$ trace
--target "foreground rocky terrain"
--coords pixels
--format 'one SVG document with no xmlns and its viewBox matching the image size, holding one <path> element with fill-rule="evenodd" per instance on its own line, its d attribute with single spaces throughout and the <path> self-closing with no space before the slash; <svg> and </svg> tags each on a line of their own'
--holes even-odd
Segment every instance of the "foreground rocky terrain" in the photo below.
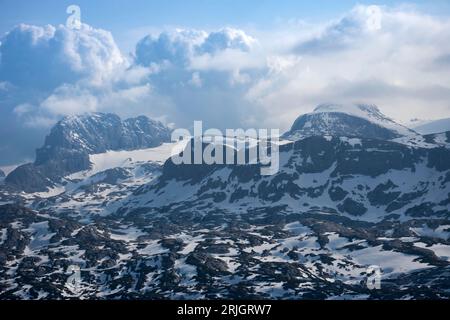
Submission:
<svg viewBox="0 0 450 320">
<path fill-rule="evenodd" d="M 396 299 L 449 298 L 449 271 L 448 254 L 450 225 L 447 219 L 437 219 L 430 223 L 417 218 L 403 222 L 385 220 L 377 223 L 357 222 L 347 218 L 319 213 L 287 213 L 284 207 L 269 207 L 240 216 L 223 212 L 216 212 L 201 216 L 188 211 L 172 212 L 157 215 L 135 214 L 125 216 L 113 215 L 85 224 L 66 218 L 56 218 L 13 205 L 5 205 L 0 208 L 2 237 L 0 261 L 2 277 L 1 286 L 1 299 L 108 298 L 153 298 L 279 298 L 300 299 L 353 298 Z M 380 290 L 369 290 L 366 285 L 368 265 L 381 265 L 383 273 Z M 81 282 L 75 291 L 67 285 L 69 267 L 75 264 L 81 266 Z"/>
<path fill-rule="evenodd" d="M 51 184 L 42 190 L 27 192 L 8 182 L 12 174 L 5 179 L 0 192 L 0 299 L 204 299 L 449 299 L 450 290 L 450 132 L 423 136 L 386 118 L 373 106 L 356 106 L 341 109 L 337 106 L 322 106 L 313 114 L 299 118 L 280 145 L 280 170 L 272 176 L 260 176 L 260 165 L 175 165 L 170 158 L 173 148 L 186 152 L 192 147 L 189 142 L 171 143 L 159 138 L 157 144 L 128 144 L 124 147 L 112 147 L 104 144 L 96 150 L 85 137 L 68 150 L 82 150 L 87 156 L 87 166 L 51 178 Z M 92 118 L 85 117 L 70 120 L 78 125 L 68 130 L 82 137 L 92 135 L 80 132 Z M 374 267 L 381 277 L 380 287 L 375 289 L 367 285 L 374 276 Z M 344 135 L 341 128 L 350 128 L 351 135 Z M 56 142 L 54 150 L 62 148 Z"/>
</svg>

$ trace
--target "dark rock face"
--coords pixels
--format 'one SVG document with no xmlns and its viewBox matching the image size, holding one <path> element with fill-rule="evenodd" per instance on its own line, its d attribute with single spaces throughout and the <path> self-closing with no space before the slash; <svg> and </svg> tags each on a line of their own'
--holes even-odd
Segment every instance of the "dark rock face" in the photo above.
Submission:
<svg viewBox="0 0 450 320">
<path fill-rule="evenodd" d="M 283 136 L 287 138 L 294 135 L 298 135 L 303 137 L 314 136 L 332 135 L 333 136 L 349 136 L 388 140 L 400 137 L 390 130 L 374 124 L 364 119 L 341 113 L 329 113 L 327 118 L 325 119 L 322 114 L 303 115 L 296 120 L 290 131 Z"/>
<path fill-rule="evenodd" d="M 0 179 L 5 177 L 5 173 L 1 170 L 0 171 Z"/>
<path fill-rule="evenodd" d="M 445 148 L 441 147 L 443 148 L 436 148 L 431 150 L 429 154 L 428 161 L 428 165 L 429 167 L 437 169 L 439 171 L 445 171 L 450 169 L 450 162 L 447 160 L 450 156 L 450 149 Z"/>
<path fill-rule="evenodd" d="M 120 180 L 127 179 L 125 178 L 129 177 L 127 172 L 125 169 L 121 168 L 112 168 L 114 169 L 109 169 L 93 176 L 92 179 L 96 180 L 97 176 L 99 178 L 97 182 L 95 183 L 104 183 L 112 185 L 114 185 L 118 184 Z"/>
<path fill-rule="evenodd" d="M 335 163 L 335 168 L 331 172 L 331 177 L 336 177 L 352 175 L 363 175 L 374 177 L 384 174 L 393 169 L 398 170 L 408 169 L 414 171 L 417 163 L 424 157 L 429 157 L 429 166 L 441 168 L 450 159 L 450 155 L 439 149 L 413 149 L 397 143 L 385 141 L 366 139 L 361 139 L 361 144 L 355 147 L 342 141 L 338 138 L 327 139 L 319 136 L 314 136 L 285 145 L 280 147 L 280 154 L 292 154 L 285 167 L 295 168 L 297 174 L 320 173 L 331 168 Z M 215 171 L 228 166 L 231 170 L 230 177 L 235 178 L 244 183 L 261 179 L 260 170 L 260 165 L 247 165 L 243 166 L 229 165 L 191 165 L 187 164 L 175 165 L 170 158 L 164 165 L 162 180 L 176 179 L 181 181 L 185 180 L 196 183 L 208 177 Z M 274 184 L 290 177 L 281 171 L 272 177 Z M 336 189 L 330 192 L 338 199 L 343 198 L 343 190 Z"/>
<path fill-rule="evenodd" d="M 186 206 L 194 206 L 201 203 L 208 203 L 213 207 L 215 202 L 224 205 L 248 201 L 255 203 L 269 203 L 276 204 L 287 197 L 305 204 L 305 210 L 319 210 L 359 217 L 376 211 L 388 213 L 399 212 L 413 217 L 426 216 L 442 216 L 444 211 L 448 211 L 448 204 L 441 195 L 437 201 L 421 206 L 421 198 L 435 199 L 434 188 L 438 183 L 444 191 L 449 189 L 450 174 L 446 173 L 449 169 L 450 155 L 445 148 L 413 148 L 396 142 L 359 138 L 357 143 L 350 143 L 348 138 L 338 137 L 327 138 L 315 136 L 280 146 L 280 158 L 284 159 L 279 171 L 272 176 L 266 177 L 260 175 L 260 165 L 191 165 L 187 164 L 175 165 L 170 158 L 164 165 L 160 179 L 152 184 L 141 188 L 135 195 L 147 194 L 149 200 L 165 193 L 171 192 L 165 188 L 175 182 L 184 186 L 190 185 L 197 191 Z M 427 181 L 417 179 L 401 180 L 389 177 L 390 172 L 413 176 L 427 176 Z M 328 202 L 327 208 L 320 207 L 322 202 Z M 316 208 L 309 206 L 309 202 L 315 202 Z M 302 176 L 310 176 L 306 182 Z M 189 152 L 189 145 L 185 152 Z M 321 181 L 316 181 L 313 176 Z"/>
<path fill-rule="evenodd" d="M 341 106 L 337 105 L 320 105 L 315 109 L 313 113 L 304 114 L 297 119 L 290 130 L 282 136 L 283 138 L 291 140 L 297 140 L 312 136 L 325 136 L 323 135 L 338 136 L 357 137 L 373 139 L 390 140 L 409 134 L 416 135 L 417 133 L 395 122 L 382 114 L 376 106 L 368 105 Z"/>
<path fill-rule="evenodd" d="M 450 143 L 450 131 L 439 134 L 431 134 L 423 135 L 425 142 L 430 143 L 436 143 L 438 138 L 440 138 L 443 140 L 442 142 Z"/>
<path fill-rule="evenodd" d="M 199 277 L 212 276 L 217 276 L 222 274 L 226 274 L 228 271 L 226 263 L 219 259 L 216 259 L 209 255 L 205 253 L 194 252 L 186 258 L 186 262 L 197 267 L 198 269 Z"/>
<path fill-rule="evenodd" d="M 42 220 L 31 210 L 18 205 L 4 205 L 0 207 L 0 228 L 6 228 L 6 236 L 0 247 L 0 269 L 9 260 L 22 254 L 30 239 L 28 235 L 20 230 L 11 227 L 10 223 L 15 222 L 19 222 L 24 225 L 29 225 L 32 223 L 41 222 Z"/>
<path fill-rule="evenodd" d="M 6 177 L 5 182 L 9 185 L 15 188 L 20 189 L 26 192 L 44 191 L 47 188 L 53 186 L 53 184 L 37 167 L 32 164 L 26 164 L 17 168 Z"/>
<path fill-rule="evenodd" d="M 366 213 L 368 209 L 364 207 L 364 205 L 355 201 L 350 198 L 346 198 L 344 202 L 342 204 L 338 205 L 338 209 L 342 212 L 346 212 L 354 216 L 360 216 Z"/>
<path fill-rule="evenodd" d="M 132 150 L 159 146 L 161 143 L 170 141 L 170 130 L 161 123 L 142 116 L 122 121 L 117 115 L 111 114 L 106 114 L 97 113 L 87 115 L 71 117 L 66 118 L 56 124 L 47 138 L 43 147 L 37 150 L 35 165 L 40 165 L 52 160 L 60 155 L 62 151 L 69 150 L 83 151 L 88 154 L 96 154 L 105 152 L 109 150 Z"/>
<path fill-rule="evenodd" d="M 123 123 L 123 134 L 120 139 L 119 149 L 130 150 L 145 148 L 156 147 L 160 145 L 164 142 L 169 142 L 171 137 L 170 138 L 171 131 L 160 122 L 150 119 L 144 116 L 138 116 L 140 117 L 127 119 Z"/>
<path fill-rule="evenodd" d="M 398 187 L 390 180 L 387 183 L 378 185 L 374 190 L 368 193 L 368 198 L 371 204 L 374 205 L 386 205 L 390 203 L 400 196 L 401 192 L 391 192 L 390 190 L 394 189 Z"/>
<path fill-rule="evenodd" d="M 96 113 L 87 115 L 68 117 L 57 123 L 46 138 L 44 146 L 36 151 L 36 159 L 34 164 L 27 164 L 16 169 L 6 178 L 6 183 L 25 192 L 41 192 L 45 190 L 61 177 L 90 168 L 89 154 L 104 153 L 109 150 L 131 150 L 155 147 L 170 141 L 170 130 L 161 123 L 142 116 L 122 121 L 117 115 Z"/>
<path fill-rule="evenodd" d="M 330 199 L 333 201 L 339 201 L 344 199 L 348 193 L 348 192 L 342 189 L 341 187 L 337 186 L 329 189 L 329 191 Z"/>
</svg>

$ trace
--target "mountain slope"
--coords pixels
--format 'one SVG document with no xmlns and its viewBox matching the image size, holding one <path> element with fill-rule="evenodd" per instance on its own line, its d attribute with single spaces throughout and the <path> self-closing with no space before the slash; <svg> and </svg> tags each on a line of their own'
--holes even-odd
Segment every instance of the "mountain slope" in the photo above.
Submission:
<svg viewBox="0 0 450 320">
<path fill-rule="evenodd" d="M 91 165 L 88 155 L 102 153 L 111 150 L 131 150 L 155 147 L 170 141 L 170 130 L 161 123 L 143 116 L 123 121 L 116 115 L 110 114 L 95 113 L 78 116 L 73 116 L 65 118 L 56 124 L 46 138 L 44 146 L 36 151 L 36 159 L 34 163 L 21 166 L 9 174 L 5 180 L 8 185 L 27 192 L 42 192 L 53 186 L 60 178 L 73 173 L 89 169 Z"/>
<path fill-rule="evenodd" d="M 129 211 L 141 207 L 157 209 L 162 205 L 173 210 L 186 207 L 204 213 L 206 208 L 229 211 L 237 210 L 241 215 L 260 207 L 276 205 L 286 207 L 288 211 L 299 212 L 326 212 L 369 221 L 378 221 L 395 214 L 396 218 L 407 219 L 413 217 L 438 217 L 447 216 L 450 208 L 450 150 L 445 148 L 435 148 L 431 149 L 415 148 L 392 142 L 368 139 L 311 137 L 280 147 L 280 171 L 272 176 L 260 176 L 259 165 L 232 166 L 220 165 L 174 165 L 170 159 L 165 163 L 162 175 L 147 186 L 141 188 L 124 206 Z"/>
<path fill-rule="evenodd" d="M 34 209 L 44 209 L 55 214 L 62 212 L 75 218 L 84 219 L 95 216 L 107 216 L 112 214 L 122 205 L 122 201 L 127 198 L 141 186 L 146 184 L 157 178 L 162 173 L 162 165 L 171 155 L 172 150 L 177 147 L 177 143 L 165 143 L 159 147 L 129 151 L 110 151 L 89 156 L 91 165 L 90 169 L 82 171 L 63 177 L 55 187 L 56 194 L 51 192 L 27 195 L 22 198 L 23 202 L 31 203 Z M 178 148 L 183 149 L 183 142 Z"/>
<path fill-rule="evenodd" d="M 161 123 L 143 116 L 122 121 L 117 115 L 111 114 L 94 113 L 85 115 L 68 117 L 59 122 L 52 128 L 51 132 L 46 138 L 44 146 L 37 150 L 35 165 L 40 165 L 52 160 L 56 157 L 60 157 L 62 153 L 69 149 L 90 154 L 96 154 L 105 152 L 109 150 L 132 150 L 155 147 L 161 145 L 161 143 L 170 141 L 170 130 Z"/>
<path fill-rule="evenodd" d="M 323 135 L 358 137 L 385 140 L 390 140 L 404 136 L 417 135 L 414 131 L 407 128 L 395 122 L 382 114 L 376 106 L 370 105 L 338 105 L 328 104 L 318 106 L 312 113 L 301 115 L 294 123 L 291 129 L 283 135 L 283 138 L 295 141 L 310 136 L 325 136 Z"/>
</svg>

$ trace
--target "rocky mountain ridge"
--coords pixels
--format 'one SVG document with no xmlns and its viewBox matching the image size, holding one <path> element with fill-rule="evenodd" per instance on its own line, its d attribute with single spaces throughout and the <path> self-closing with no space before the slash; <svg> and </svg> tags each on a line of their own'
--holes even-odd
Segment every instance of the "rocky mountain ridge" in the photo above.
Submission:
<svg viewBox="0 0 450 320">
<path fill-rule="evenodd" d="M 152 120 L 144 116 L 128 119 L 122 121 L 118 116 L 113 114 L 94 113 L 84 115 L 67 117 L 57 123 L 46 138 L 44 146 L 36 151 L 36 161 L 32 164 L 26 164 L 19 167 L 8 175 L 5 180 L 6 184 L 27 192 L 44 192 L 65 176 L 77 172 L 89 169 L 91 165 L 88 155 L 103 153 L 109 150 L 133 150 L 160 146 L 163 142 L 170 142 L 170 130 L 160 122 Z"/>
<path fill-rule="evenodd" d="M 319 106 L 311 113 L 304 114 L 297 118 L 292 127 L 283 137 L 290 140 L 297 140 L 312 136 L 325 136 L 323 135 L 355 137 L 385 140 L 390 140 L 401 137 L 418 135 L 417 133 L 395 122 L 382 114 L 376 106 L 363 104 L 351 105 L 324 104 Z"/>
</svg>

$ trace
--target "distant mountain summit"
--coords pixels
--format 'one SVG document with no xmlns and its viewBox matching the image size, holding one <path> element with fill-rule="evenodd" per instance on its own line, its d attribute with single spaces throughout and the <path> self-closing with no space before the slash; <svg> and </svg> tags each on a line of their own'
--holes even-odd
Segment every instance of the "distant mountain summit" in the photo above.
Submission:
<svg viewBox="0 0 450 320">
<path fill-rule="evenodd" d="M 301 115 L 294 123 L 291 129 L 282 137 L 289 140 L 297 140 L 312 136 L 322 136 L 326 135 L 335 136 L 344 136 L 388 140 L 411 135 L 416 135 L 416 132 L 408 128 L 397 123 L 380 112 L 377 106 L 360 104 L 350 105 L 328 104 L 319 105 L 312 113 Z"/>
<path fill-rule="evenodd" d="M 132 150 L 156 147 L 170 140 L 170 130 L 160 122 L 142 116 L 122 121 L 120 117 L 114 114 L 94 113 L 64 118 L 55 125 L 45 140 L 44 146 L 36 151 L 36 159 L 34 163 L 21 166 L 9 174 L 5 181 L 9 185 L 28 192 L 44 191 L 56 180 L 72 173 L 88 169 L 90 166 L 89 155 L 101 153 L 111 150 Z"/>
<path fill-rule="evenodd" d="M 37 150 L 37 155 L 35 164 L 39 165 L 51 160 L 68 150 L 82 151 L 88 154 L 96 154 L 105 152 L 109 150 L 133 150 L 158 146 L 163 142 L 170 141 L 170 130 L 161 123 L 143 116 L 132 118 L 122 121 L 119 116 L 113 114 L 93 113 L 79 116 L 74 116 L 66 117 L 55 125 L 48 136 L 46 137 L 44 146 Z"/>
</svg>

